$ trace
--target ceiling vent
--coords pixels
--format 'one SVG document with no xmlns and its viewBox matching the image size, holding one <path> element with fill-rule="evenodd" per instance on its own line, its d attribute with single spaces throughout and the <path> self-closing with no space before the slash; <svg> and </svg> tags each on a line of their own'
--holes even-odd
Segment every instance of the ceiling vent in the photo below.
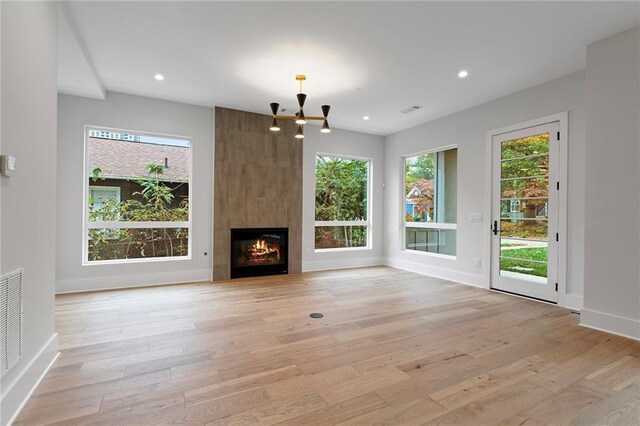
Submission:
<svg viewBox="0 0 640 426">
<path fill-rule="evenodd" d="M 399 111 L 403 114 L 408 114 L 416 111 L 423 108 L 422 106 L 417 105 L 413 105 Z"/>
</svg>

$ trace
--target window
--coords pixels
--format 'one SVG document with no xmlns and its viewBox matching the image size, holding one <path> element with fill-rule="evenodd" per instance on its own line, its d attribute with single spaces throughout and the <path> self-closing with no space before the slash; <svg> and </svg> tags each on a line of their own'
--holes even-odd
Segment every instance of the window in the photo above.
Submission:
<svg viewBox="0 0 640 426">
<path fill-rule="evenodd" d="M 457 147 L 436 152 L 431 152 L 404 158 L 405 174 L 404 183 L 405 189 L 404 193 L 405 201 L 404 215 L 405 233 L 405 249 L 423 252 L 456 256 L 457 167 Z"/>
<path fill-rule="evenodd" d="M 370 160 L 326 155 L 316 155 L 315 226 L 315 250 L 332 249 L 369 248 L 370 232 L 369 212 Z"/>
<path fill-rule="evenodd" d="M 95 186 L 91 185 L 89 187 L 89 208 L 90 212 L 96 211 L 102 208 L 106 204 L 113 200 L 116 202 L 120 202 L 120 187 Z"/>
<path fill-rule="evenodd" d="M 191 213 L 189 207 L 190 197 L 191 163 L 190 140 L 183 138 L 165 137 L 87 128 L 85 140 L 85 188 L 83 250 L 83 264 L 186 258 L 190 258 Z"/>
</svg>

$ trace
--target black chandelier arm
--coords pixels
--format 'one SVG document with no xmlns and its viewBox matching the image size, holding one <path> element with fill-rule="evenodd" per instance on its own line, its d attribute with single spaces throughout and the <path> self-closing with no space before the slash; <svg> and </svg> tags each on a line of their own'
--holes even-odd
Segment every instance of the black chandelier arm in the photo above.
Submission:
<svg viewBox="0 0 640 426">
<path fill-rule="evenodd" d="M 298 119 L 298 115 L 275 115 L 274 118 L 279 119 L 283 119 L 294 120 Z M 321 116 L 306 116 L 305 118 L 306 120 L 310 120 L 323 121 L 325 118 Z"/>
</svg>

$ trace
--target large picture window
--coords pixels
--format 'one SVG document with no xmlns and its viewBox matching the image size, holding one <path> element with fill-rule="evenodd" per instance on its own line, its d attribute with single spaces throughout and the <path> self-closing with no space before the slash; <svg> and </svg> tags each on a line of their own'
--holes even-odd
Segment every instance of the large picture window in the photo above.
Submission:
<svg viewBox="0 0 640 426">
<path fill-rule="evenodd" d="M 190 212 L 191 142 L 185 138 L 166 137 L 113 130 L 86 128 L 85 143 L 85 155 L 83 263 L 88 264 L 180 258 L 188 258 L 190 254 L 191 216 Z"/>
<path fill-rule="evenodd" d="M 457 164 L 457 148 L 453 148 L 434 152 L 430 152 L 404 158 L 405 177 L 404 182 L 405 249 L 410 250 L 456 256 Z"/>
<path fill-rule="evenodd" d="M 369 207 L 370 173 L 370 161 L 365 159 L 350 158 L 331 155 L 316 155 L 315 226 L 315 250 L 332 249 L 368 248 L 370 237 Z"/>
</svg>

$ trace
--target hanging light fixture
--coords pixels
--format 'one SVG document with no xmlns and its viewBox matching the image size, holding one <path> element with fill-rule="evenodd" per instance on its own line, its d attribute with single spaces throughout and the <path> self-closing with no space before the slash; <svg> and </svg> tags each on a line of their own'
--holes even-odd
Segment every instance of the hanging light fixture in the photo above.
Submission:
<svg viewBox="0 0 640 426">
<path fill-rule="evenodd" d="M 273 131 L 279 131 L 278 119 L 296 120 L 297 128 L 295 138 L 300 139 L 304 139 L 304 130 L 303 126 L 310 120 L 318 120 L 323 121 L 321 129 L 321 133 L 329 133 L 331 130 L 328 123 L 328 117 L 330 106 L 325 104 L 321 106 L 323 116 L 306 116 L 304 113 L 304 106 L 307 96 L 306 94 L 302 92 L 302 84 L 306 79 L 306 75 L 296 75 L 296 80 L 299 81 L 300 87 L 300 92 L 296 95 L 299 106 L 299 111 L 294 115 L 278 115 L 279 103 L 271 103 L 270 106 L 272 112 L 273 120 L 270 130 Z"/>
</svg>

